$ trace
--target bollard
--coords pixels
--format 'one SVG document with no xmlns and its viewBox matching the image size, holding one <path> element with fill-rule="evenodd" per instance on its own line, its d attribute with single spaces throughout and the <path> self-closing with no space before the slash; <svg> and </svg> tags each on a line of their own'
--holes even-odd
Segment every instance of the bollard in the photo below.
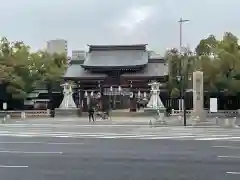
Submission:
<svg viewBox="0 0 240 180">
<path fill-rule="evenodd" d="M 4 125 L 6 121 L 6 117 L 4 115 L 2 122 Z"/>
<path fill-rule="evenodd" d="M 152 127 L 152 121 L 150 119 L 149 124 L 149 126 Z"/>
<path fill-rule="evenodd" d="M 22 112 L 21 113 L 21 119 L 25 119 L 26 117 L 26 115 L 24 111 Z"/>
<path fill-rule="evenodd" d="M 236 121 L 236 117 L 232 118 L 234 119 L 234 125 Z"/>
<path fill-rule="evenodd" d="M 234 127 L 237 127 L 236 122 L 236 117 L 233 117 L 233 121 L 232 124 L 233 122 L 232 126 Z"/>
<path fill-rule="evenodd" d="M 182 120 L 182 116 L 178 116 L 178 119 L 179 121 Z"/>
<path fill-rule="evenodd" d="M 198 116 L 196 116 L 195 120 L 198 121 L 199 121 L 200 117 Z"/>
<path fill-rule="evenodd" d="M 229 120 L 228 119 L 229 118 L 225 119 L 225 126 L 229 126 Z"/>
<path fill-rule="evenodd" d="M 216 125 L 220 124 L 219 123 L 219 117 L 215 117 Z"/>
</svg>

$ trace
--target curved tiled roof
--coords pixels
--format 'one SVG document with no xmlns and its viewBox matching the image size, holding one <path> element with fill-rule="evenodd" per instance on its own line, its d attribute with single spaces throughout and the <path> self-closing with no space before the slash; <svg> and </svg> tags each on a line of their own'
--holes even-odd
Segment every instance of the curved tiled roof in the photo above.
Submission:
<svg viewBox="0 0 240 180">
<path fill-rule="evenodd" d="M 148 44 L 136 44 L 132 45 L 88 45 L 89 47 L 89 52 L 94 51 L 104 51 L 119 50 L 141 50 L 145 51 L 146 49 L 146 45 Z"/>
<path fill-rule="evenodd" d="M 108 76 L 107 75 L 102 73 L 94 73 L 90 71 L 86 70 L 83 68 L 82 68 L 80 64 L 71 64 L 68 68 L 64 76 L 65 79 L 74 79 L 78 78 L 87 79 L 103 79 Z"/>
<path fill-rule="evenodd" d="M 121 76 L 126 77 L 139 77 L 137 78 L 146 77 L 160 77 L 167 76 L 168 74 L 168 66 L 164 63 L 160 61 L 159 62 L 155 61 L 149 61 L 149 63 L 143 68 L 139 71 L 129 73 L 125 73 Z"/>
<path fill-rule="evenodd" d="M 137 67 L 146 65 L 148 62 L 148 53 L 147 51 L 137 50 L 110 50 L 108 51 L 93 51 L 90 53 L 88 55 L 82 66 L 82 67 L 87 68 L 101 68 L 105 69 L 124 68 L 135 68 Z"/>
</svg>

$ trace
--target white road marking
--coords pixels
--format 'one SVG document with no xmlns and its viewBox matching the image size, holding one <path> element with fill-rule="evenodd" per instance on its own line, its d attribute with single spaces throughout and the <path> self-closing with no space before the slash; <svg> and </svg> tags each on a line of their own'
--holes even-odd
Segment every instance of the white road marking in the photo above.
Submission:
<svg viewBox="0 0 240 180">
<path fill-rule="evenodd" d="M 105 136 L 99 137 L 97 138 L 110 139 L 116 139 L 120 138 L 125 139 L 123 138 L 130 139 L 177 139 L 184 138 L 197 137 L 195 136 L 169 136 L 165 137 L 167 136 L 151 135 L 120 135 L 116 136 Z"/>
<path fill-rule="evenodd" d="M 20 137 L 34 137 L 37 135 L 25 134 L 13 134 L 7 133 L 9 134 L 0 134 L 0 136 L 7 136 Z"/>
<path fill-rule="evenodd" d="M 226 174 L 239 175 L 240 175 L 240 172 L 226 172 Z"/>
<path fill-rule="evenodd" d="M 60 143 L 56 142 L 57 143 L 53 142 L 49 142 L 51 143 L 47 143 L 45 144 L 54 145 L 81 145 L 85 143 L 70 143 L 58 142 Z"/>
<path fill-rule="evenodd" d="M 207 140 L 205 141 L 214 140 L 227 140 L 236 139 L 240 139 L 240 137 L 218 137 L 214 138 L 197 138 L 194 140 Z"/>
<path fill-rule="evenodd" d="M 240 159 L 240 156 L 218 156 L 218 158 L 227 158 L 236 159 Z"/>
<path fill-rule="evenodd" d="M 63 152 L 34 152 L 20 151 L 12 151 L 8 150 L 2 151 L 1 149 L 0 153 L 6 153 L 21 154 L 63 154 Z"/>
<path fill-rule="evenodd" d="M 146 121 L 146 124 L 135 124 L 137 125 L 131 124 L 88 124 L 90 125 L 82 124 L 84 125 L 77 124 L 71 125 L 73 124 L 68 124 L 67 126 L 64 124 L 0 124 L 0 128 L 1 126 L 4 127 L 15 127 L 13 128 L 26 127 L 30 128 L 37 127 L 44 127 L 42 128 L 49 127 L 47 128 L 52 127 L 60 127 L 69 128 L 76 127 L 74 128 L 79 127 L 141 127 L 139 126 L 144 127 L 149 126 L 148 123 L 148 121 Z M 163 128 L 162 126 L 161 128 Z"/>
<path fill-rule="evenodd" d="M 234 149 L 240 149 L 240 147 L 232 146 L 211 146 L 214 148 L 221 148 Z"/>
<path fill-rule="evenodd" d="M 210 134 L 210 136 L 215 137 L 229 137 L 231 135 L 216 135 Z"/>
<path fill-rule="evenodd" d="M 18 166 L 4 165 L 0 165 L 0 168 L 28 168 L 28 166 Z"/>
<path fill-rule="evenodd" d="M 83 124 L 85 125 L 77 124 L 54 124 L 42 122 L 41 124 L 30 124 L 26 123 L 22 124 L 8 124 L 0 125 L 0 136 L 19 137 L 36 137 L 71 138 L 78 138 L 119 139 L 165 139 L 188 140 L 215 140 L 240 141 L 240 132 L 233 129 L 229 130 L 217 128 L 213 129 L 195 128 L 187 127 L 189 128 L 177 127 L 167 127 L 149 128 L 147 124 L 145 125 L 141 124 L 137 125 L 129 124 Z M 56 142 L 45 142 L 45 139 L 44 142 L 16 142 L 16 144 L 52 144 L 52 145 L 63 144 L 70 145 L 70 143 L 66 143 L 66 141 L 58 143 Z M 108 128 L 120 128 L 124 129 L 126 127 L 132 127 L 128 130 L 116 133 L 109 133 Z M 88 128 L 96 128 L 96 132 L 92 133 L 88 131 Z M 104 130 L 99 132 L 98 128 Z M 0 144 L 4 144 L 6 142 L 0 142 Z M 84 128 L 84 131 L 80 130 Z M 8 142 L 10 143 L 15 144 L 12 142 Z"/>
<path fill-rule="evenodd" d="M 210 135 L 194 134 L 190 133 L 183 135 L 183 133 L 180 133 L 174 132 L 170 134 L 172 135 L 166 136 L 166 133 L 162 133 L 158 134 L 154 133 L 155 134 L 144 132 L 146 133 L 139 133 L 141 132 L 135 133 L 126 133 L 128 134 L 120 133 L 89 133 L 69 132 L 19 132 L 21 133 L 15 132 L 11 132 L 13 133 L 0 133 L 0 136 L 22 137 L 46 137 L 67 138 L 96 138 L 115 139 L 119 138 L 132 139 L 180 139 L 193 138 L 193 140 L 203 139 L 207 139 L 203 137 L 205 137 L 209 140 L 210 139 L 215 139 L 217 138 L 212 138 L 212 136 L 219 136 L 217 135 Z M 224 136 L 220 139 L 225 138 Z M 211 136 L 211 138 L 208 137 Z"/>
<path fill-rule="evenodd" d="M 9 142 L 0 142 L 0 144 L 41 144 L 45 142 L 11 142 L 7 141 Z"/>
<path fill-rule="evenodd" d="M 0 142 L 0 144 L 42 144 L 57 145 L 81 145 L 85 143 L 77 143 L 63 142 Z"/>
<path fill-rule="evenodd" d="M 150 139 L 180 139 L 196 137 L 195 135 L 180 136 L 176 136 L 178 135 L 174 136 L 162 136 L 150 137 Z M 141 137 L 138 139 L 148 139 L 148 137 Z"/>
</svg>

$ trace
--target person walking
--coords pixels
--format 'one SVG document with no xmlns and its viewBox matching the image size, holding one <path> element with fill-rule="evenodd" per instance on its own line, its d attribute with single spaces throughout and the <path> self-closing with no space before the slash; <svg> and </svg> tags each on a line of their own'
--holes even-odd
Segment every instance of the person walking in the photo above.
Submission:
<svg viewBox="0 0 240 180">
<path fill-rule="evenodd" d="M 92 119 L 92 122 L 95 122 L 94 115 L 94 109 L 92 105 L 90 105 L 88 111 L 89 122 L 91 122 Z"/>
</svg>

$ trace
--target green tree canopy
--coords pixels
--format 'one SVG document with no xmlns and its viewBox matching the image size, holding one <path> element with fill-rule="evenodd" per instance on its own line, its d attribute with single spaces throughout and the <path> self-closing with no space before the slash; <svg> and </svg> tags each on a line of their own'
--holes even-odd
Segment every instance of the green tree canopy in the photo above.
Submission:
<svg viewBox="0 0 240 180">
<path fill-rule="evenodd" d="M 49 54 L 43 51 L 31 52 L 30 47 L 24 44 L 22 41 L 10 42 L 7 38 L 3 37 L 0 41 L 0 83 L 6 86 L 7 93 L 12 95 L 12 98 L 17 99 L 22 99 L 26 98 L 27 94 L 33 90 L 39 83 L 52 83 L 56 81 L 60 81 L 62 76 L 66 70 L 67 59 L 66 55 L 60 54 Z"/>
<path fill-rule="evenodd" d="M 204 88 L 210 92 L 223 91 L 228 92 L 228 94 L 237 94 L 240 90 L 240 47 L 238 43 L 238 38 L 229 32 L 225 32 L 221 40 L 219 40 L 213 35 L 201 40 L 195 49 L 195 53 L 188 52 L 180 55 L 177 49 L 173 49 L 169 51 L 167 51 L 166 56 L 169 64 L 170 76 L 173 76 L 169 78 L 172 81 L 176 76 L 179 69 L 184 70 L 185 74 L 190 73 L 195 70 L 199 70 L 203 71 L 204 75 Z M 185 65 L 181 67 L 180 62 L 183 61 Z"/>
</svg>

